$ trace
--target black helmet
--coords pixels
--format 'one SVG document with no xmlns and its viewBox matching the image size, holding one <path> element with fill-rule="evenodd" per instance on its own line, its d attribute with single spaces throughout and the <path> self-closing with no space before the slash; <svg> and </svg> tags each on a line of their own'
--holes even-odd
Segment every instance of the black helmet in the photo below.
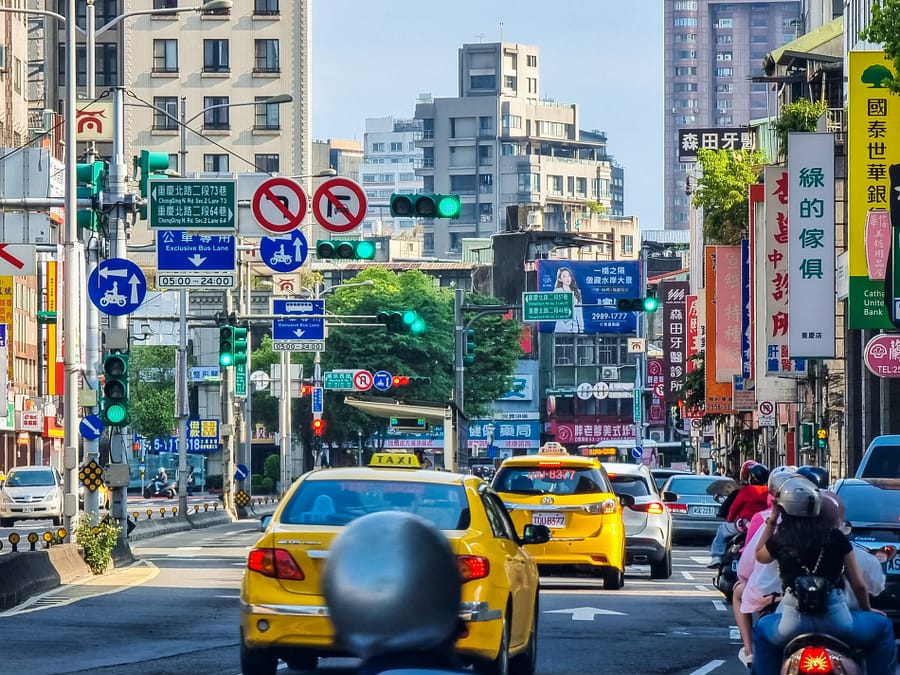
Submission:
<svg viewBox="0 0 900 675">
<path fill-rule="evenodd" d="M 822 467 L 809 465 L 805 465 L 798 468 L 796 473 L 803 476 L 812 482 L 818 489 L 823 490 L 828 489 L 830 482 L 829 472 Z"/>
<path fill-rule="evenodd" d="M 821 507 L 821 497 L 818 489 L 808 478 L 797 476 L 790 479 L 783 484 L 775 501 L 787 515 L 798 517 L 815 517 L 819 515 Z"/>
<path fill-rule="evenodd" d="M 428 521 L 408 512 L 386 511 L 368 514 L 351 522 L 333 542 L 323 575 L 323 590 L 337 638 L 363 660 L 381 654 L 402 651 L 426 651 L 452 644 L 458 634 L 460 623 L 461 580 L 458 560 L 445 536 Z"/>
<path fill-rule="evenodd" d="M 752 485 L 767 485 L 770 471 L 764 464 L 755 464 L 749 468 L 749 483 Z"/>
</svg>

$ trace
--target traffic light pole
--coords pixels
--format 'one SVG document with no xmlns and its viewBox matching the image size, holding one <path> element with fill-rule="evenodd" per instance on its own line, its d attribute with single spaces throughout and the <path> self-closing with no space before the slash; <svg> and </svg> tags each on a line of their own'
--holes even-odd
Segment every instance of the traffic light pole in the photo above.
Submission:
<svg viewBox="0 0 900 675">
<path fill-rule="evenodd" d="M 635 447 L 642 447 L 645 414 L 644 385 L 645 379 L 647 350 L 646 352 L 646 341 L 644 350 L 636 355 L 635 370 L 635 379 L 633 393 L 633 404 L 635 431 Z M 641 251 L 639 288 L 642 296 L 646 296 L 647 282 L 647 249 L 642 246 Z M 647 330 L 646 321 L 646 311 L 638 311 L 636 315 L 636 337 L 641 338 L 646 337 Z M 637 460 L 639 464 L 642 460 Z"/>
</svg>

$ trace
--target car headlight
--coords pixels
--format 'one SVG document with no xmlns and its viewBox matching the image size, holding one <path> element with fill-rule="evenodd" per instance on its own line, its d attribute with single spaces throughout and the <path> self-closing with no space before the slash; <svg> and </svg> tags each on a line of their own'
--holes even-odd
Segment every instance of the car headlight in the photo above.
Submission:
<svg viewBox="0 0 900 675">
<path fill-rule="evenodd" d="M 0 490 L 0 502 L 9 504 L 14 503 L 14 499 L 8 494 L 4 491 Z"/>
</svg>

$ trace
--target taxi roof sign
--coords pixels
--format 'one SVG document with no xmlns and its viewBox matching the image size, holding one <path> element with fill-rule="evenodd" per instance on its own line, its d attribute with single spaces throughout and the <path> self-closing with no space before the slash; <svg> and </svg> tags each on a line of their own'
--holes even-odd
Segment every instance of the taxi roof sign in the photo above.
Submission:
<svg viewBox="0 0 900 675">
<path fill-rule="evenodd" d="M 417 456 L 411 453 L 381 452 L 379 453 L 374 453 L 369 463 L 369 467 L 407 468 L 418 469 L 422 467 Z"/>
<path fill-rule="evenodd" d="M 569 454 L 566 448 L 557 442 L 548 442 L 539 448 L 538 454 L 547 455 L 567 455 Z"/>
</svg>

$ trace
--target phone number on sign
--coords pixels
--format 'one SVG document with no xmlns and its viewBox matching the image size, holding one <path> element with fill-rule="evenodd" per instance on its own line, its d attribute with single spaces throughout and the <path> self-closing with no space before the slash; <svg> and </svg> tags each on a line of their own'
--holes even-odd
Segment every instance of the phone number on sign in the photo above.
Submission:
<svg viewBox="0 0 900 675">
<path fill-rule="evenodd" d="M 206 287 L 234 287 L 235 283 L 235 275 L 157 275 L 157 286 L 163 288 Z"/>
</svg>

